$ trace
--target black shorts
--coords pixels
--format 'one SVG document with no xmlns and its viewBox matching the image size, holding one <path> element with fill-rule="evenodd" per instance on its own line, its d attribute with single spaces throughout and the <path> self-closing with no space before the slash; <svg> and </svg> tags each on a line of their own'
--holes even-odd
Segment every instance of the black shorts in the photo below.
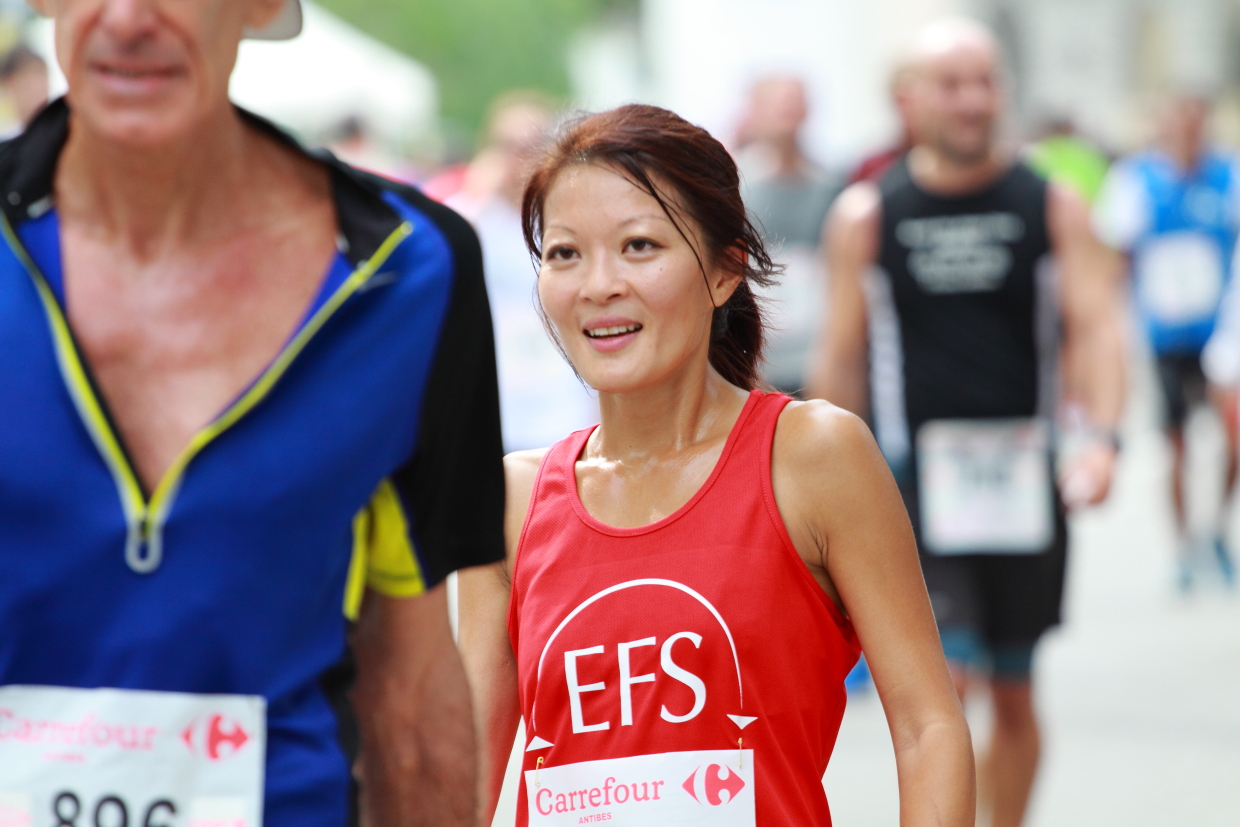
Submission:
<svg viewBox="0 0 1240 827">
<path fill-rule="evenodd" d="M 1031 645 L 1060 622 L 1066 564 L 1066 542 L 1058 540 L 1049 551 L 1032 555 L 999 555 L 921 556 L 923 572 L 938 627 L 942 631 L 973 632 L 993 651 L 1015 646 Z"/>
<path fill-rule="evenodd" d="M 921 542 L 918 495 L 913 468 L 893 468 L 918 540 L 919 556 L 939 631 L 972 632 L 992 650 L 1034 644 L 1046 631 L 1060 624 L 1065 579 L 1068 541 L 1065 509 L 1056 496 L 1055 538 L 1048 550 L 1034 554 L 976 554 L 943 556 L 928 554 Z"/>
<path fill-rule="evenodd" d="M 1200 354 L 1192 353 L 1168 353 L 1156 356 L 1156 366 L 1159 382 L 1164 398 L 1166 428 L 1181 431 L 1191 409 L 1206 403 L 1206 380 L 1201 367 Z"/>
</svg>

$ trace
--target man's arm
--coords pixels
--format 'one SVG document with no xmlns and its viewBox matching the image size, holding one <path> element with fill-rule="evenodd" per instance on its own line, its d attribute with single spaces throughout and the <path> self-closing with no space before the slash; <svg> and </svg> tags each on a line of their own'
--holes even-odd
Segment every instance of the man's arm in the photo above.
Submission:
<svg viewBox="0 0 1240 827">
<path fill-rule="evenodd" d="M 1053 183 L 1048 188 L 1047 216 L 1052 245 L 1061 273 L 1061 309 L 1065 326 L 1064 349 L 1066 391 L 1082 402 L 1098 437 L 1073 463 L 1064 476 L 1064 493 L 1071 506 L 1090 505 L 1100 503 L 1108 495 L 1116 456 L 1115 445 L 1111 439 L 1119 425 L 1126 397 L 1126 354 L 1121 292 L 1123 264 L 1119 254 L 1105 246 L 1093 232 L 1088 208 L 1074 192 Z"/>
<path fill-rule="evenodd" d="M 471 827 L 475 824 L 476 754 L 469 686 L 450 629 L 445 585 L 441 584 L 418 597 L 392 598 L 373 591 L 368 592 L 355 628 L 353 646 L 358 671 L 353 696 L 362 745 L 356 770 L 361 786 L 361 823 L 367 827 Z"/>
<path fill-rule="evenodd" d="M 811 397 L 824 399 L 863 417 L 868 405 L 867 313 L 864 291 L 864 277 L 877 258 L 879 242 L 881 199 L 878 189 L 872 184 L 864 182 L 847 188 L 837 200 L 828 217 L 824 229 L 824 244 L 828 281 L 826 319 L 817 349 L 811 361 L 808 391 Z"/>
</svg>

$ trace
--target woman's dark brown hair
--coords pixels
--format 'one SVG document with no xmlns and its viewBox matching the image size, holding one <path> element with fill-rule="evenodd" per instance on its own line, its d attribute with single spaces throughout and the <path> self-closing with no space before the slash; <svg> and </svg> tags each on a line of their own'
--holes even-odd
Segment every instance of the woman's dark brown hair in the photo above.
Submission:
<svg viewBox="0 0 1240 827">
<path fill-rule="evenodd" d="M 726 149 L 705 130 L 689 123 L 674 113 L 655 106 L 634 104 L 570 121 L 536 166 L 524 193 L 522 215 L 524 239 L 532 255 L 541 260 L 544 204 L 550 189 L 561 172 L 572 165 L 596 163 L 612 168 L 655 199 L 694 253 L 705 277 L 707 264 L 722 266 L 743 279 L 727 302 L 714 310 L 709 362 L 728 382 L 747 390 L 760 386 L 759 368 L 765 337 L 764 314 L 751 285 L 770 286 L 781 269 L 773 263 L 759 233 L 749 220 L 741 197 L 737 167 Z M 683 220 L 687 217 L 697 226 L 705 250 L 698 250 Z"/>
</svg>

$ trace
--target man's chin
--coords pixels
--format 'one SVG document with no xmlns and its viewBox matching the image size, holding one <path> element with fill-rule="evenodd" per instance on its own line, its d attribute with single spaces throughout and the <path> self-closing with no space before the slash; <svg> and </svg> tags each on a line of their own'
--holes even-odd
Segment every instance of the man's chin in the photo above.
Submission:
<svg viewBox="0 0 1240 827">
<path fill-rule="evenodd" d="M 940 153 L 959 166 L 974 166 L 985 162 L 991 157 L 993 149 L 990 139 L 976 142 L 962 143 L 946 142 L 939 147 Z"/>
<path fill-rule="evenodd" d="M 86 127 L 86 131 L 101 140 L 137 149 L 151 149 L 185 142 L 202 133 L 200 119 L 194 117 L 183 106 L 85 103 L 81 104 L 70 96 L 70 102 L 75 118 Z"/>
</svg>

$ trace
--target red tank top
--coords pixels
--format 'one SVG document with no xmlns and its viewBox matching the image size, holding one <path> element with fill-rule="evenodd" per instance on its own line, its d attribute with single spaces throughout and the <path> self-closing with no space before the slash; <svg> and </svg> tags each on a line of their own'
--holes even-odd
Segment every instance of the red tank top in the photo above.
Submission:
<svg viewBox="0 0 1240 827">
<path fill-rule="evenodd" d="M 608 527 L 590 516 L 579 499 L 574 467 L 593 429 L 577 432 L 550 448 L 538 473 L 515 564 L 509 630 L 518 665 L 520 700 L 527 731 L 517 825 L 575 825 L 607 822 L 614 827 L 740 827 L 831 824 L 822 780 L 845 709 L 844 678 L 858 659 L 859 647 L 852 627 L 811 576 L 793 546 L 775 505 L 770 476 L 772 443 L 778 418 L 789 398 L 755 391 L 750 395 L 707 482 L 681 509 L 654 524 L 633 528 Z"/>
</svg>

